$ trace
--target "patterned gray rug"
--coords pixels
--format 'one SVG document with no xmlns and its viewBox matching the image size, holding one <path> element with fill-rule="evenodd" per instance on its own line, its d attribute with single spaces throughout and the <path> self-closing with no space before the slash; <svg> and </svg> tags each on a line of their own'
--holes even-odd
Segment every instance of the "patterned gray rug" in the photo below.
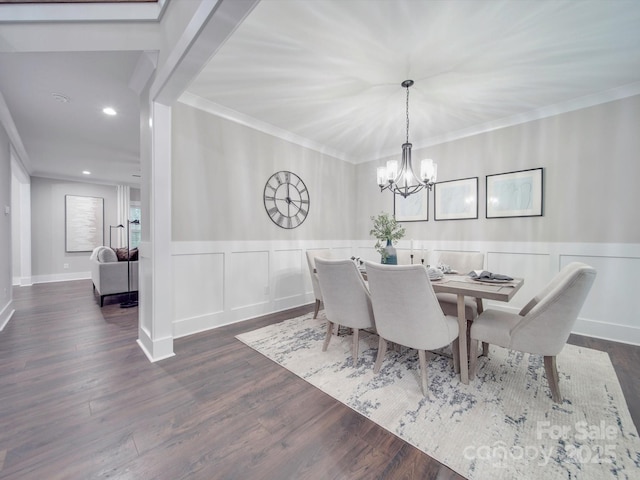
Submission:
<svg viewBox="0 0 640 480">
<path fill-rule="evenodd" d="M 420 389 L 417 352 L 405 349 L 401 352 L 389 351 L 379 375 L 373 373 L 378 337 L 365 333 L 361 334 L 359 363 L 355 368 L 351 360 L 351 336 L 333 337 L 326 353 L 322 351 L 326 320 L 321 313 L 315 321 L 310 314 L 236 336 L 239 340 L 462 475 L 470 479 L 638 479 L 640 472 L 640 441 L 608 354 L 590 349 L 567 345 L 557 359 L 564 404 L 552 403 L 541 358 L 491 346 L 490 357 L 479 359 L 478 376 L 468 385 L 461 384 L 450 359 L 434 354 L 428 364 L 430 400 L 424 398 Z"/>
</svg>

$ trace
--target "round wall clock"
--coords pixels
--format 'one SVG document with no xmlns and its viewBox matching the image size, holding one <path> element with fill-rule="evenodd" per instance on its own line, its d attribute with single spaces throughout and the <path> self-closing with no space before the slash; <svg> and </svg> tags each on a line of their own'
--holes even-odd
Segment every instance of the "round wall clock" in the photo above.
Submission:
<svg viewBox="0 0 640 480">
<path fill-rule="evenodd" d="M 282 228 L 291 229 L 295 228 L 302 224 L 308 215 L 309 207 L 309 194 L 305 184 L 300 177 L 289 171 L 280 171 L 273 174 L 266 183 L 264 190 L 264 203 L 266 211 L 270 218 L 274 223 Z"/>
</svg>

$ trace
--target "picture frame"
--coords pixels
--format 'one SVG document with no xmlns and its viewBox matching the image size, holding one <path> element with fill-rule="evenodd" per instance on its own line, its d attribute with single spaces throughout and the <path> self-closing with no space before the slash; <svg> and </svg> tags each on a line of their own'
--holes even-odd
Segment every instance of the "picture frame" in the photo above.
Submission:
<svg viewBox="0 0 640 480">
<path fill-rule="evenodd" d="M 441 182 L 437 182 L 434 186 L 434 221 L 451 220 L 478 219 L 478 177 L 471 177 L 469 178 Z"/>
<path fill-rule="evenodd" d="M 407 222 L 428 221 L 428 189 L 423 189 L 405 198 L 398 194 L 394 194 L 394 216 L 397 222 Z"/>
<path fill-rule="evenodd" d="M 491 175 L 486 175 L 486 218 L 530 217 L 537 216 L 543 216 L 543 168 L 530 169 Z"/>
<path fill-rule="evenodd" d="M 97 247 L 104 244 L 104 199 L 100 197 L 65 195 L 65 252 L 90 252 Z"/>
</svg>

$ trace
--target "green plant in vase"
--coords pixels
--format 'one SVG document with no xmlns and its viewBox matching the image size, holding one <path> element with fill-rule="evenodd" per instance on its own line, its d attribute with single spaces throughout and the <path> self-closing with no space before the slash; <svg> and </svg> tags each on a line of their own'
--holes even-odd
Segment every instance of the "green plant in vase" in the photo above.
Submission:
<svg viewBox="0 0 640 480">
<path fill-rule="evenodd" d="M 395 219 L 392 215 L 383 212 L 376 216 L 372 216 L 373 227 L 369 233 L 377 239 L 377 241 L 374 248 L 381 254 L 381 263 L 386 264 L 397 264 L 397 255 L 393 243 L 403 238 L 405 234 L 405 229 Z"/>
</svg>

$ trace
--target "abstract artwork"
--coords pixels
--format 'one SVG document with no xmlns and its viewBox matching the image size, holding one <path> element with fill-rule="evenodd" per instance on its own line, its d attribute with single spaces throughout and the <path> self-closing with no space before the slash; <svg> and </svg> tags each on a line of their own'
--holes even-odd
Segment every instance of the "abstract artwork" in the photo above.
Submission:
<svg viewBox="0 0 640 480">
<path fill-rule="evenodd" d="M 103 239 L 104 199 L 99 197 L 65 195 L 65 226 L 66 252 L 90 252 L 95 248 L 103 244 Z"/>
<path fill-rule="evenodd" d="M 525 170 L 486 176 L 486 218 L 537 216 L 543 216 L 543 168 Z"/>
</svg>

